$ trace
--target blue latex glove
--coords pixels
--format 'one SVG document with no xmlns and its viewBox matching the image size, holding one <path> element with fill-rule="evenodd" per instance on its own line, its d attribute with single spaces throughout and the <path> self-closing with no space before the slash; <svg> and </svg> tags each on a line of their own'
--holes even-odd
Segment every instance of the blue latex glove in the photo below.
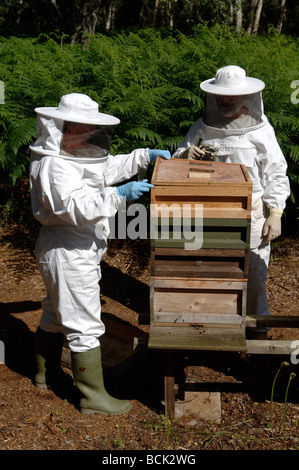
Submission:
<svg viewBox="0 0 299 470">
<path fill-rule="evenodd" d="M 169 159 L 171 158 L 171 155 L 169 151 L 167 150 L 153 149 L 149 149 L 148 151 L 149 157 L 151 162 L 156 161 L 157 156 L 158 157 L 161 157 L 168 160 Z"/>
<path fill-rule="evenodd" d="M 121 186 L 117 187 L 117 192 L 119 196 L 126 197 L 127 201 L 132 201 L 138 199 L 145 192 L 149 192 L 150 188 L 154 187 L 153 185 L 147 182 L 149 180 L 145 179 L 142 181 L 135 181 L 127 183 Z"/>
</svg>

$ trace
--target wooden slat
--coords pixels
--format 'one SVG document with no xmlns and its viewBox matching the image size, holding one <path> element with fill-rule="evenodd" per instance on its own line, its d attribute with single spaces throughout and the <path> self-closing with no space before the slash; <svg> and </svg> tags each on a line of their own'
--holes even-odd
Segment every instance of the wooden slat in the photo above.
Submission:
<svg viewBox="0 0 299 470">
<path fill-rule="evenodd" d="M 187 309 L 192 313 L 200 313 L 204 312 L 221 314 L 225 315 L 234 314 L 242 314 L 243 310 L 242 299 L 242 291 L 228 290 L 220 290 L 211 292 L 205 291 L 198 291 L 194 292 L 185 289 L 183 290 L 154 290 L 154 312 L 162 312 L 171 310 L 177 312 L 184 311 Z"/>
<path fill-rule="evenodd" d="M 150 285 L 156 288 L 173 289 L 201 289 L 218 291 L 219 290 L 241 290 L 246 289 L 247 285 L 246 281 L 227 279 L 202 279 L 176 278 L 161 278 L 155 277 L 150 279 Z"/>
<path fill-rule="evenodd" d="M 192 216 L 189 218 L 187 214 L 186 222 L 183 217 L 172 217 L 170 213 L 169 216 L 160 216 L 154 217 L 154 215 L 151 216 L 151 225 L 154 227 L 174 227 L 178 229 L 185 227 L 187 228 L 196 226 L 196 219 Z M 250 221 L 246 218 L 226 218 L 223 217 L 219 218 L 215 218 L 209 219 L 203 218 L 201 222 L 203 227 L 216 227 L 227 228 L 234 227 L 238 228 L 242 227 L 247 229 L 250 225 Z"/>
<path fill-rule="evenodd" d="M 225 249 L 223 250 L 232 249 L 238 249 L 236 250 L 248 249 L 249 244 L 242 240 L 228 239 L 222 239 L 218 240 L 208 239 L 208 235 L 200 245 L 197 243 L 197 238 L 195 239 L 194 244 L 195 249 L 208 249 Z M 191 250 L 192 240 L 182 238 L 181 240 L 173 239 L 152 239 L 151 243 L 152 247 L 159 248 L 184 248 L 186 247 Z"/>
<path fill-rule="evenodd" d="M 299 328 L 299 316 L 292 316 L 270 315 L 263 315 L 265 316 L 260 315 L 256 316 L 252 315 L 246 315 L 246 326 L 254 328 L 259 327 L 274 327 L 295 328 Z"/>
<path fill-rule="evenodd" d="M 174 243 L 184 244 L 189 243 L 193 240 L 201 243 L 203 247 L 209 244 L 213 243 L 215 247 L 221 248 L 230 241 L 233 245 L 232 248 L 237 248 L 240 243 L 244 244 L 249 248 L 250 238 L 250 219 L 201 219 L 196 220 L 194 219 L 168 218 L 160 217 L 151 219 L 151 233 L 152 247 L 162 243 L 170 247 Z"/>
<path fill-rule="evenodd" d="M 248 256 L 248 250 L 242 249 L 238 250 L 230 249 L 216 249 L 212 250 L 208 249 L 190 250 L 186 250 L 177 248 L 176 249 L 172 248 L 153 248 L 152 251 L 153 255 L 174 256 L 188 256 L 211 257 L 220 257 L 227 258 L 244 257 Z"/>
<path fill-rule="evenodd" d="M 225 335 L 218 332 L 213 333 L 212 329 L 201 332 L 183 329 L 156 327 L 151 327 L 149 338 L 148 347 L 156 349 L 181 350 L 195 350 L 218 351 L 233 351 L 244 352 L 248 354 L 290 355 L 295 352 L 293 341 L 271 340 L 246 340 L 244 333 L 242 331 L 238 333 L 232 330 L 225 330 Z"/>
<path fill-rule="evenodd" d="M 174 275 L 176 268 L 179 276 L 183 277 L 184 266 L 189 270 L 184 277 L 193 277 L 198 267 L 198 277 L 208 277 L 221 278 L 225 277 L 225 268 L 228 277 L 247 278 L 248 274 L 248 250 L 240 250 L 228 249 L 230 250 L 216 249 L 186 250 L 181 248 L 158 247 L 152 247 L 151 252 L 151 266 L 152 276 L 165 277 Z M 173 272 L 170 271 L 173 266 Z M 165 267 L 165 272 L 162 271 Z"/>
<path fill-rule="evenodd" d="M 247 195 L 251 194 L 250 187 L 244 186 L 243 184 L 235 185 L 227 184 L 229 185 L 219 185 L 217 188 L 212 184 L 207 185 L 202 182 L 196 181 L 197 185 L 182 186 L 175 182 L 168 182 L 160 186 L 152 180 L 155 187 L 151 189 L 152 203 L 159 202 L 159 203 L 169 201 L 173 203 L 178 203 L 178 201 L 183 201 L 186 203 L 191 201 L 200 203 L 207 197 L 223 197 L 228 203 L 230 197 L 237 198 L 243 198 L 243 202 L 242 206 L 247 208 L 249 210 L 251 209 L 250 202 Z M 240 207 L 239 203 L 237 207 Z"/>
<path fill-rule="evenodd" d="M 227 314 L 205 313 L 175 312 L 155 312 L 154 315 L 154 322 L 162 322 L 175 323 L 174 327 L 181 323 L 198 324 L 206 324 L 204 323 L 215 324 L 220 323 L 224 324 L 241 325 L 242 321 L 242 316 L 235 314 Z"/>
<path fill-rule="evenodd" d="M 244 328 L 245 324 L 240 315 L 234 314 L 219 314 L 211 313 L 207 314 L 201 313 L 191 313 L 161 312 L 153 315 L 152 324 L 154 326 L 182 328 L 190 328 L 196 326 L 206 329 L 207 328 L 230 328 L 238 328 L 236 329 Z"/>
<path fill-rule="evenodd" d="M 215 329 L 183 329 L 185 328 L 178 329 L 174 327 L 165 328 L 163 327 L 154 327 L 152 326 L 150 331 L 148 348 L 180 350 L 196 350 L 219 351 L 235 351 L 242 352 L 246 351 L 246 344 L 245 335 L 242 330 L 230 329 L 225 329 L 223 333 L 219 330 L 215 332 Z"/>
<path fill-rule="evenodd" d="M 150 279 L 151 318 L 153 322 L 154 315 L 172 311 L 178 313 L 185 312 L 202 314 L 201 313 L 232 315 L 240 315 L 245 318 L 246 312 L 246 304 L 247 284 L 246 280 L 230 279 L 214 279 L 180 278 L 176 277 L 168 278 L 161 278 L 155 277 Z"/>
<path fill-rule="evenodd" d="M 245 184 L 251 187 L 252 183 L 246 167 L 244 165 L 234 164 L 230 164 L 219 162 L 209 162 L 180 159 L 172 159 L 167 161 L 163 159 L 159 158 L 156 161 L 152 177 L 153 184 L 158 184 L 164 181 L 168 181 L 169 183 L 185 185 L 192 184 L 189 180 L 189 175 L 192 171 L 199 172 L 209 173 L 210 177 L 206 184 L 213 183 L 213 185 L 230 185 Z"/>
<path fill-rule="evenodd" d="M 196 203 L 198 204 L 202 204 L 203 217 L 207 219 L 209 218 L 214 219 L 222 218 L 229 219 L 251 219 L 251 211 L 246 207 L 242 207 L 246 204 L 241 201 L 236 202 L 223 200 L 221 201 L 214 200 L 210 202 L 201 200 Z M 187 214 L 187 210 L 184 204 L 188 204 L 190 200 L 178 202 L 178 208 L 172 208 L 173 200 L 167 201 L 167 200 L 163 203 L 157 203 L 157 199 L 155 199 L 156 203 L 151 205 L 151 215 L 154 219 L 159 216 L 169 217 L 172 213 L 174 217 L 178 217 L 183 216 L 185 210 Z M 196 217 L 196 210 L 195 203 L 192 203 L 190 210 L 190 217 Z M 168 202 L 170 207 L 161 207 Z"/>
<path fill-rule="evenodd" d="M 175 367 L 174 360 L 173 356 L 170 351 L 164 351 L 164 388 L 165 406 L 165 410 L 167 414 L 171 417 L 175 417 Z"/>
<path fill-rule="evenodd" d="M 225 260 L 219 258 L 214 260 L 213 258 L 200 260 L 202 259 L 195 257 L 180 257 L 182 258 L 174 257 L 170 258 L 166 257 L 155 257 L 155 263 L 156 267 L 166 268 L 173 269 L 177 269 L 181 270 L 186 269 L 194 270 L 198 268 L 210 269 L 215 271 L 229 269 L 236 270 L 237 273 L 241 270 L 239 260 Z"/>
<path fill-rule="evenodd" d="M 290 356 L 291 354 L 295 352 L 294 343 L 293 341 L 271 340 L 246 340 L 246 352 L 249 354 L 265 354 L 286 355 Z"/>
<path fill-rule="evenodd" d="M 197 230 L 192 229 L 192 227 L 170 226 L 172 227 L 164 226 L 156 227 L 157 231 L 153 233 L 155 236 L 154 238 L 158 240 L 181 240 L 189 242 L 195 237 L 199 237 L 201 232 L 204 241 L 210 241 L 221 242 L 226 240 L 230 240 L 238 242 L 241 241 L 246 243 L 246 230 L 242 227 L 224 227 L 213 230 L 212 231 L 212 227 L 198 227 Z"/>
<path fill-rule="evenodd" d="M 213 266 L 200 266 L 180 265 L 176 264 L 174 265 L 156 264 L 155 268 L 156 269 L 152 271 L 152 275 L 159 277 L 177 277 L 178 275 L 183 277 L 206 278 L 225 278 L 229 277 L 236 279 L 242 279 L 247 278 L 243 270 L 238 267 L 234 266 L 219 266 L 221 267 Z"/>
</svg>

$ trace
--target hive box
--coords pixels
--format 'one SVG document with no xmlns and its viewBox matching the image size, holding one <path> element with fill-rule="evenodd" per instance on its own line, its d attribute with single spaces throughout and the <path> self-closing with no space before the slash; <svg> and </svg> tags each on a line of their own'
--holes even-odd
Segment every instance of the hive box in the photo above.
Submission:
<svg viewBox="0 0 299 470">
<path fill-rule="evenodd" d="M 252 182 L 244 165 L 175 159 L 167 160 L 157 159 L 152 178 L 151 203 L 151 238 L 152 246 L 150 292 L 151 314 L 150 347 L 205 349 L 245 349 L 245 326 L 248 266 L 248 255 L 250 234 Z"/>
<path fill-rule="evenodd" d="M 159 247 L 192 248 L 191 235 L 197 230 L 203 232 L 203 241 L 200 248 L 241 249 L 247 249 L 249 244 L 251 211 L 251 198 L 252 184 L 248 173 L 244 165 L 174 159 L 168 160 L 158 159 L 156 163 L 152 178 L 152 183 L 155 187 L 151 190 L 151 230 L 152 246 Z"/>
</svg>

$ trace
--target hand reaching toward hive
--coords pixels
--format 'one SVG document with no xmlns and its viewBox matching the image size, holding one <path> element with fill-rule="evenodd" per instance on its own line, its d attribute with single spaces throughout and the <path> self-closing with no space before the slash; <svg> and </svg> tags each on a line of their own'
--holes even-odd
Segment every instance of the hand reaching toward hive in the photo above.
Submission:
<svg viewBox="0 0 299 470">
<path fill-rule="evenodd" d="M 147 182 L 149 180 L 145 179 L 141 181 L 136 181 L 130 182 L 118 187 L 117 190 L 118 195 L 122 197 L 125 197 L 128 201 L 132 201 L 137 199 L 145 193 L 150 191 L 150 188 L 154 187 L 153 185 Z"/>
<path fill-rule="evenodd" d="M 151 162 L 156 161 L 157 157 L 161 157 L 168 160 L 169 159 L 171 158 L 171 155 L 169 151 L 168 150 L 154 149 L 149 149 L 148 151 L 149 157 Z"/>
</svg>

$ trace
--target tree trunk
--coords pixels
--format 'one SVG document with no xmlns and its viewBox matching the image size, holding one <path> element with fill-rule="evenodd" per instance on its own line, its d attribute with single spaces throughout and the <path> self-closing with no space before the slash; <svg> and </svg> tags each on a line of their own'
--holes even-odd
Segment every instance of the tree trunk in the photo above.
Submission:
<svg viewBox="0 0 299 470">
<path fill-rule="evenodd" d="M 281 3 L 280 12 L 280 16 L 277 27 L 278 32 L 281 33 L 282 31 L 283 24 L 286 18 L 286 0 L 282 0 Z"/>
<path fill-rule="evenodd" d="M 263 5 L 263 0 L 252 0 L 251 3 L 251 7 L 249 17 L 249 23 L 248 28 L 247 30 L 248 34 L 257 34 L 258 29 L 259 25 L 260 17 Z"/>
<path fill-rule="evenodd" d="M 156 25 L 156 21 L 157 15 L 160 5 L 160 0 L 155 0 L 155 4 L 153 14 L 152 23 L 152 27 L 155 27 Z"/>
<path fill-rule="evenodd" d="M 16 24 L 18 24 L 19 25 L 21 21 L 21 13 L 23 5 L 23 0 L 19 0 L 19 10 L 18 8 L 16 19 L 15 18 Z"/>
<path fill-rule="evenodd" d="M 236 3 L 237 7 L 236 18 L 236 31 L 239 32 L 242 30 L 243 15 L 242 10 L 242 0 L 237 0 Z"/>
<path fill-rule="evenodd" d="M 114 29 L 115 19 L 115 15 L 116 11 L 115 2 L 116 1 L 112 0 L 109 4 L 107 17 L 106 22 L 106 31 L 109 31 Z"/>
<path fill-rule="evenodd" d="M 172 5 L 172 1 L 169 1 L 169 26 L 172 30 L 173 28 L 174 22 L 174 18 Z"/>
<path fill-rule="evenodd" d="M 253 25 L 253 29 L 252 33 L 255 34 L 257 34 L 260 20 L 261 13 L 263 5 L 263 0 L 259 0 L 258 3 L 257 7 L 254 21 Z"/>
<path fill-rule="evenodd" d="M 88 36 L 94 34 L 98 20 L 99 11 L 101 3 L 101 0 L 76 0 L 76 13 L 75 30 L 71 38 L 71 43 L 83 43 L 88 42 Z"/>
</svg>

